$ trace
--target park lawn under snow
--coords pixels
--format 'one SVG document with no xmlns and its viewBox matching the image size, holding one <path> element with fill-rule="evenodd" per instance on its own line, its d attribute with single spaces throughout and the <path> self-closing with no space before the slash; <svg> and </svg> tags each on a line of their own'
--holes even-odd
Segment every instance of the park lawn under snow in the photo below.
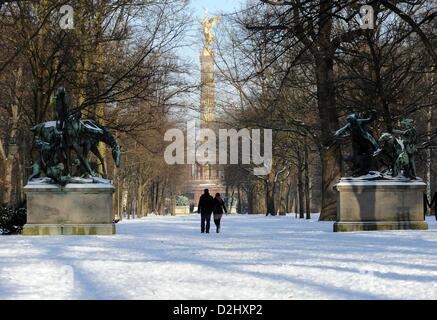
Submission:
<svg viewBox="0 0 437 320">
<path fill-rule="evenodd" d="M 139 220 L 124 221 L 117 225 L 117 236 L 66 236 L 48 237 L 0 236 L 0 298 L 5 299 L 382 299 L 437 299 L 437 230 L 435 218 L 429 219 L 430 231 L 390 231 L 376 232 L 332 233 L 332 222 L 317 222 L 316 215 L 310 221 L 295 219 L 294 215 L 284 216 L 224 216 L 222 222 L 222 233 L 200 234 L 198 215 L 180 217 L 160 217 L 154 216 Z"/>
</svg>

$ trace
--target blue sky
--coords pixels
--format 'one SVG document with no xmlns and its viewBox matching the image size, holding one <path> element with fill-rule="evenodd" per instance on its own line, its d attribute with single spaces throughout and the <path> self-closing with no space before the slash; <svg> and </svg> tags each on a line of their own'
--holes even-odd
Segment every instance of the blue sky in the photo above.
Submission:
<svg viewBox="0 0 437 320">
<path fill-rule="evenodd" d="M 208 9 L 211 14 L 215 14 L 219 12 L 227 12 L 231 11 L 246 0 L 191 0 L 191 6 L 195 11 L 197 16 L 203 17 L 204 13 L 204 8 L 208 8 Z"/>
</svg>

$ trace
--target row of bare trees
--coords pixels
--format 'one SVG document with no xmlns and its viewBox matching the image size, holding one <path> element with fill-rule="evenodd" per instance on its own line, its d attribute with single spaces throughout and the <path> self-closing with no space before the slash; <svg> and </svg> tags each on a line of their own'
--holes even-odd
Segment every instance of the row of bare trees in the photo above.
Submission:
<svg viewBox="0 0 437 320">
<path fill-rule="evenodd" d="M 175 0 L 69 1 L 46 0 L 42 1 L 5 1 L 0 8 L 0 202 L 19 206 L 24 199 L 23 187 L 29 174 L 29 168 L 36 156 L 30 129 L 35 124 L 54 119 L 54 90 L 61 85 L 66 87 L 72 112 L 80 111 L 83 118 L 91 118 L 110 128 L 116 135 L 122 148 L 123 159 L 121 168 L 113 168 L 110 154 L 101 146 L 101 150 L 105 155 L 110 174 L 117 189 L 115 204 L 118 212 L 128 209 L 139 215 L 149 212 L 163 212 L 165 199 L 173 192 L 169 187 L 178 179 L 163 163 L 162 130 L 170 126 L 174 111 L 183 107 L 182 97 L 191 90 L 184 76 L 188 69 L 176 54 L 179 47 L 183 45 L 183 37 L 191 21 L 186 9 L 187 1 Z M 59 10 L 66 3 L 74 9 L 74 29 L 62 29 L 59 23 L 63 13 Z"/>
<path fill-rule="evenodd" d="M 255 210 L 271 213 L 293 211 L 302 213 L 316 210 L 321 212 L 320 219 L 336 219 L 336 195 L 333 186 L 347 170 L 348 164 L 345 160 L 351 147 L 334 139 L 334 133 L 342 124 L 347 113 L 355 111 L 364 116 L 374 113 L 378 116 L 371 129 L 378 138 L 382 132 L 391 132 L 402 118 L 412 118 L 416 121 L 419 137 L 419 169 L 429 186 L 428 193 L 435 189 L 435 176 L 436 164 L 433 160 L 437 129 L 433 124 L 435 120 L 436 94 L 435 69 L 437 62 L 435 49 L 437 5 L 428 1 L 369 1 L 251 0 L 239 11 L 227 16 L 216 45 L 217 59 L 223 89 L 221 102 L 224 122 L 235 127 L 270 128 L 274 129 L 274 165 L 270 176 L 255 178 L 242 174 L 240 184 L 249 207 L 258 206 Z M 375 29 L 364 29 L 360 27 L 359 10 L 365 3 L 374 8 Z M 250 193 L 255 191 L 259 193 L 255 198 Z M 232 168 L 244 172 L 247 168 Z M 290 208 L 290 198 L 294 204 L 295 208 Z M 231 172 L 230 177 L 239 175 Z"/>
</svg>

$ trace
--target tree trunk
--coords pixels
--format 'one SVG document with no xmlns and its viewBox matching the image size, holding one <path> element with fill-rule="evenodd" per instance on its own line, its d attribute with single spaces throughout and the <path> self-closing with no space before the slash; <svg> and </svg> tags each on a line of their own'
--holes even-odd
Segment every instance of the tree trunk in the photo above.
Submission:
<svg viewBox="0 0 437 320">
<path fill-rule="evenodd" d="M 294 193 L 293 206 L 294 208 L 295 218 L 297 218 L 297 215 L 299 211 L 299 195 L 298 188 L 296 187 Z M 298 172 L 297 172 L 295 184 L 295 186 L 297 186 L 297 178 Z"/>
<path fill-rule="evenodd" d="M 165 213 L 163 209 L 163 206 L 164 208 L 166 204 L 165 201 L 165 191 L 167 187 L 168 183 L 167 177 L 161 184 L 161 188 L 158 199 L 158 211 L 160 215 L 163 215 Z"/>
<path fill-rule="evenodd" d="M 237 190 L 238 196 L 237 194 L 238 198 L 237 209 L 237 213 L 241 214 L 242 210 L 241 198 L 240 185 L 238 185 Z"/>
<path fill-rule="evenodd" d="M 288 184 L 288 180 L 287 183 L 285 201 L 285 209 L 286 213 L 289 213 L 290 211 L 290 199 L 291 187 L 289 183 Z"/>
<path fill-rule="evenodd" d="M 304 165 L 305 185 L 305 203 L 306 219 L 310 219 L 311 218 L 310 197 L 310 182 L 309 161 L 309 155 L 308 146 L 305 142 L 304 151 Z"/>
<path fill-rule="evenodd" d="M 119 177 L 118 176 L 117 183 L 117 193 L 116 198 L 117 196 L 117 203 L 116 201 L 117 207 L 118 218 L 120 219 L 121 222 L 123 220 L 123 216 L 122 199 L 123 190 L 121 187 L 121 182 Z"/>
<path fill-rule="evenodd" d="M 155 191 L 154 206 L 154 210 L 156 214 L 159 214 L 158 201 L 159 203 L 159 186 L 160 188 L 159 177 L 156 183 L 154 190 Z"/>
<path fill-rule="evenodd" d="M 298 173 L 297 178 L 298 176 L 298 187 L 299 207 L 299 218 L 302 219 L 305 217 L 304 214 L 304 195 L 303 176 L 303 165 L 300 150 L 297 155 L 298 157 Z"/>
<path fill-rule="evenodd" d="M 143 196 L 142 210 L 143 214 L 143 215 L 147 217 L 148 215 L 148 210 L 147 212 L 148 205 L 146 197 Z"/>
<path fill-rule="evenodd" d="M 235 191 L 234 188 L 232 188 L 231 201 L 229 208 L 229 212 L 231 213 L 232 212 L 232 208 L 234 204 L 234 195 Z"/>
<path fill-rule="evenodd" d="M 127 219 L 129 220 L 131 216 L 132 206 L 132 195 L 131 188 L 128 188 L 127 195 L 126 207 Z"/>
<path fill-rule="evenodd" d="M 149 196 L 148 207 L 148 211 L 152 213 L 154 212 L 154 181 L 152 181 L 149 188 Z"/>
<path fill-rule="evenodd" d="M 247 195 L 247 200 L 248 212 L 249 214 L 253 214 L 254 212 L 254 198 L 253 194 L 254 190 L 253 186 L 251 189 L 250 187 L 246 190 L 248 190 Z"/>
<path fill-rule="evenodd" d="M 8 146 L 7 159 L 5 162 L 5 172 L 3 181 L 4 185 L 4 192 L 2 202 L 6 204 L 15 206 L 17 204 L 13 196 L 13 177 L 14 163 L 16 163 L 16 157 L 18 153 L 18 145 L 12 144 Z"/>
<path fill-rule="evenodd" d="M 6 160 L 7 156 L 6 155 L 3 144 L 1 137 L 0 138 L 0 159 Z"/>
<path fill-rule="evenodd" d="M 143 216 L 143 212 L 142 211 L 143 207 L 142 202 L 143 202 L 142 193 L 142 185 L 141 181 L 138 182 L 137 193 L 137 203 L 136 208 L 137 206 L 137 217 L 140 218 Z"/>
<path fill-rule="evenodd" d="M 17 205 L 15 197 L 13 195 L 13 191 L 14 187 L 13 182 L 13 175 L 14 165 L 17 161 L 17 157 L 19 149 L 16 143 L 16 136 L 18 128 L 18 122 L 19 118 L 18 111 L 18 104 L 14 104 L 16 105 L 12 105 L 12 125 L 10 133 L 10 139 L 6 158 L 5 163 L 5 170 L 3 182 L 4 184 L 4 188 L 3 203 L 9 204 L 14 206 Z"/>
<path fill-rule="evenodd" d="M 229 187 L 230 186 L 226 185 L 225 190 L 225 199 L 227 199 L 227 203 L 224 205 L 228 206 L 230 205 L 229 196 Z"/>
<path fill-rule="evenodd" d="M 270 214 L 274 215 L 275 213 L 274 194 L 274 186 L 270 186 L 269 181 L 267 181 L 265 182 L 266 194 L 266 213 L 267 215 Z"/>
<path fill-rule="evenodd" d="M 342 170 L 341 148 L 338 145 L 332 146 L 333 138 L 333 134 L 339 127 L 335 96 L 334 61 L 334 49 L 331 42 L 332 20 L 332 13 L 333 1 L 321 1 L 319 17 L 318 16 L 319 34 L 317 40 L 318 51 L 315 57 L 318 104 L 318 110 L 321 127 L 321 142 L 320 153 L 322 165 L 322 204 L 320 220 L 335 220 L 336 216 L 336 194 L 333 188 L 335 183 L 340 179 Z"/>
<path fill-rule="evenodd" d="M 430 147 L 431 143 L 433 125 L 432 127 L 433 111 L 433 106 L 429 106 L 427 113 L 427 137 L 428 147 L 426 150 L 426 179 L 427 183 L 426 192 L 429 202 L 432 198 L 432 192 L 431 188 L 432 184 L 432 152 Z M 431 88 L 433 88 L 434 82 L 434 73 L 431 72 Z M 433 91 L 430 92 L 430 97 L 434 96 L 433 95 Z M 430 208 L 430 214 L 432 214 L 432 208 Z M 427 78 L 429 75 L 427 73 Z M 435 214 L 437 215 L 437 211 Z"/>
<path fill-rule="evenodd" d="M 337 146 L 328 150 L 323 150 L 321 153 L 322 162 L 321 160 L 322 168 L 322 207 L 319 220 L 323 221 L 332 220 L 336 220 L 336 199 L 337 197 L 336 192 L 334 189 L 334 185 L 337 183 L 341 176 L 341 157 L 340 148 Z"/>
<path fill-rule="evenodd" d="M 22 204 L 25 198 L 24 187 L 26 183 L 27 179 L 26 170 L 26 159 L 25 152 L 23 152 L 23 150 L 27 150 L 26 145 L 27 147 L 27 143 L 23 143 L 23 147 L 18 153 L 18 158 L 17 175 L 18 179 L 17 190 L 16 194 L 17 204 L 20 205 Z"/>
</svg>

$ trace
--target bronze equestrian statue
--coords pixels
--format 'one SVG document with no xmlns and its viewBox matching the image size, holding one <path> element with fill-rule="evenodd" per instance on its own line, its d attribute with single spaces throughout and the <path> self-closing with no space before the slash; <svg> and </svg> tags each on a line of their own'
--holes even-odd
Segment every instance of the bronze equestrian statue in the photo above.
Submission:
<svg viewBox="0 0 437 320">
<path fill-rule="evenodd" d="M 39 159 L 32 165 L 32 173 L 28 180 L 31 180 L 39 176 L 43 173 L 46 177 L 53 179 L 55 183 L 64 185 L 72 180 L 73 175 L 87 178 L 96 177 L 96 173 L 92 169 L 88 159 L 90 153 L 94 154 L 102 164 L 103 168 L 103 176 L 105 179 L 107 175 L 103 157 L 98 149 L 98 144 L 102 142 L 109 146 L 112 150 L 112 154 L 115 165 L 119 167 L 121 159 L 121 149 L 113 135 L 108 129 L 92 120 L 80 120 L 80 113 L 70 113 L 66 98 L 66 90 L 60 86 L 56 91 L 56 110 L 58 117 L 57 121 L 50 121 L 38 124 L 31 129 L 34 133 L 35 137 L 35 144 L 36 148 L 39 152 Z M 76 157 L 75 161 L 70 160 L 73 153 Z M 73 163 L 75 164 L 77 170 L 73 171 Z"/>
</svg>

